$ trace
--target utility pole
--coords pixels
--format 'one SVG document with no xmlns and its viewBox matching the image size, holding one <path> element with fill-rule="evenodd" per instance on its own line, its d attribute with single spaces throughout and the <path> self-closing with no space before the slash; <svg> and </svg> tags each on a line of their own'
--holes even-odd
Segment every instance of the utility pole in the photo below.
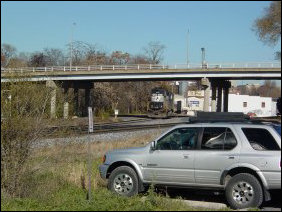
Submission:
<svg viewBox="0 0 282 212">
<path fill-rule="evenodd" d="M 202 68 L 207 68 L 207 65 L 205 57 L 205 48 L 201 48 L 202 54 Z"/>
<path fill-rule="evenodd" d="M 70 46 L 71 44 L 70 58 L 70 71 L 72 71 L 72 64 L 73 50 L 73 36 L 74 26 L 77 24 L 74 22 L 72 23 L 71 36 L 71 41 Z"/>
<path fill-rule="evenodd" d="M 187 36 L 187 67 L 189 64 L 189 29 L 188 27 Z"/>
</svg>

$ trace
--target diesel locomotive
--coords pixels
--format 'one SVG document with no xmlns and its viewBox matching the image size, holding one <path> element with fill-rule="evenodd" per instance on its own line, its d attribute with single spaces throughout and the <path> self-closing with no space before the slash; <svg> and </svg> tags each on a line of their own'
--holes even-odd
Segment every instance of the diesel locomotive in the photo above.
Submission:
<svg viewBox="0 0 282 212">
<path fill-rule="evenodd" d="M 161 88 L 153 88 L 151 92 L 151 100 L 149 106 L 148 113 L 148 117 L 153 118 L 167 118 L 173 114 L 174 112 L 174 97 L 173 93 L 170 92 L 165 89 Z"/>
</svg>

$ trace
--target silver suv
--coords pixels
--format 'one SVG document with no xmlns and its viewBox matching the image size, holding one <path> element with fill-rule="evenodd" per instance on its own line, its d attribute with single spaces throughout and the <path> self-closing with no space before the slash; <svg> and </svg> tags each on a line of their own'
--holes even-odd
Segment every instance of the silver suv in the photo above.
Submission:
<svg viewBox="0 0 282 212">
<path fill-rule="evenodd" d="M 104 163 L 98 168 L 103 179 L 108 179 L 108 188 L 112 191 L 120 195 L 131 196 L 144 191 L 152 184 L 158 186 L 196 188 L 218 190 L 224 190 L 228 202 L 231 208 L 236 209 L 255 207 L 259 207 L 263 201 L 267 201 L 271 199 L 269 190 L 276 189 L 281 189 L 281 125 L 244 122 L 237 121 L 233 123 L 229 122 L 204 122 L 181 125 L 174 127 L 146 146 L 141 148 L 135 148 L 123 150 L 117 150 L 109 152 L 104 156 Z"/>
</svg>

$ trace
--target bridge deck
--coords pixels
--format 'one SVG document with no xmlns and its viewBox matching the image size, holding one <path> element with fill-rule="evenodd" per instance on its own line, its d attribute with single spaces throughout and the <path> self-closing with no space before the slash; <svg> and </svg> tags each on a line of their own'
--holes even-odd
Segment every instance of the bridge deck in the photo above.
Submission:
<svg viewBox="0 0 282 212">
<path fill-rule="evenodd" d="M 114 81 L 137 80 L 176 80 L 195 79 L 199 79 L 204 77 L 211 78 L 238 79 L 281 79 L 281 68 L 221 68 L 199 69 L 142 69 L 138 70 L 134 69 L 124 70 L 92 70 L 88 71 L 82 70 L 74 71 L 66 71 L 56 70 L 54 66 L 53 70 L 44 71 L 28 72 L 24 71 L 10 72 L 6 71 L 1 73 L 1 82 L 9 81 L 12 78 L 24 78 L 29 81 L 63 80 L 81 80 L 104 81 L 109 81 L 116 80 Z"/>
</svg>

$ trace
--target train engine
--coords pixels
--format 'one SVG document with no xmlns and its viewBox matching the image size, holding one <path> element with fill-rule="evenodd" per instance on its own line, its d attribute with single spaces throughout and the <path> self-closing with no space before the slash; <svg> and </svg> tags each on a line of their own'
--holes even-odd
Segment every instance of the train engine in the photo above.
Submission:
<svg viewBox="0 0 282 212">
<path fill-rule="evenodd" d="M 148 117 L 153 118 L 167 118 L 171 115 L 173 114 L 174 110 L 174 95 L 166 90 L 162 88 L 153 88 L 151 94 L 151 100 L 148 111 Z"/>
</svg>

